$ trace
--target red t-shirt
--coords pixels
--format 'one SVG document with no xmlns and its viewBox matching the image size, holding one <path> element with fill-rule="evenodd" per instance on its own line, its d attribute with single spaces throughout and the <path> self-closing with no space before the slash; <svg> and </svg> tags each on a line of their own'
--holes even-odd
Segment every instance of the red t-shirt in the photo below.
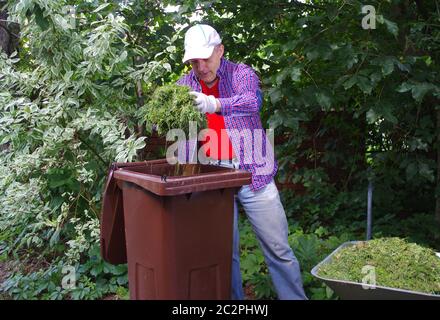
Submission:
<svg viewBox="0 0 440 320">
<path fill-rule="evenodd" d="M 210 114 L 206 113 L 207 124 L 209 129 L 211 129 L 215 131 L 217 135 L 217 141 L 209 141 L 212 139 L 209 135 L 205 137 L 205 141 L 202 146 L 205 150 L 206 156 L 215 159 L 232 159 L 234 156 L 234 152 L 229 137 L 226 132 L 224 118 L 223 116 L 215 113 Z M 218 87 L 219 81 L 218 81 L 210 88 L 202 81 L 200 81 L 202 88 L 202 93 L 208 95 L 212 95 L 217 98 L 219 98 L 219 91 Z"/>
</svg>

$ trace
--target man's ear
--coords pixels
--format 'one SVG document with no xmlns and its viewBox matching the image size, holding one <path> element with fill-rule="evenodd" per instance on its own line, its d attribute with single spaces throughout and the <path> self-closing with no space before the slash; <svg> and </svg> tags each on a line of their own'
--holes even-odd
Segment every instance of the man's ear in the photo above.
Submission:
<svg viewBox="0 0 440 320">
<path fill-rule="evenodd" d="M 218 51 L 220 58 L 223 57 L 224 51 L 224 46 L 225 45 L 222 44 L 218 45 Z"/>
</svg>

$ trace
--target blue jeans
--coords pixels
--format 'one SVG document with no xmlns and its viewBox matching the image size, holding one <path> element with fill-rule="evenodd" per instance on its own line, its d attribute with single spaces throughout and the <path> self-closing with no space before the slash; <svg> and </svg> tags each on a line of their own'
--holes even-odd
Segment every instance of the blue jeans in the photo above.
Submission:
<svg viewBox="0 0 440 320">
<path fill-rule="evenodd" d="M 307 299 L 304 292 L 302 282 L 299 264 L 293 252 L 288 243 L 288 228 L 287 221 L 282 203 L 281 203 L 278 190 L 273 180 L 263 188 L 255 192 L 251 190 L 248 185 L 242 187 L 235 197 L 234 214 L 233 249 L 232 274 L 232 299 L 244 299 L 244 294 L 242 284 L 242 279 L 240 269 L 240 256 L 238 222 L 238 205 L 237 200 L 241 203 L 256 235 L 261 248 L 276 291 L 279 299 L 287 300 L 290 299 Z"/>
</svg>

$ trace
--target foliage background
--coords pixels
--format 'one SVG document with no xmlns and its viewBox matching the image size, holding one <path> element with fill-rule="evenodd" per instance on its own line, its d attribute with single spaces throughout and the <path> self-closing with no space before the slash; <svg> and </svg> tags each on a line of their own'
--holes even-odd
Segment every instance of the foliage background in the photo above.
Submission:
<svg viewBox="0 0 440 320">
<path fill-rule="evenodd" d="M 260 76 L 265 97 L 261 115 L 265 123 L 276 130 L 276 149 L 280 167 L 278 178 L 291 232 L 289 240 L 301 264 L 306 292 L 313 299 L 336 298 L 309 274 L 313 266 L 345 240 L 364 239 L 367 185 L 369 178 L 374 184 L 374 236 L 397 235 L 440 250 L 439 221 L 440 217 L 439 186 L 439 44 L 440 9 L 438 1 L 369 1 L 376 9 L 376 29 L 362 30 L 362 2 L 353 0 L 309 1 L 270 0 L 168 1 L 139 0 L 123 1 L 12 0 L 0 2 L 8 16 L 5 28 L 20 25 L 18 50 L 11 54 L 2 52 L 0 60 L 0 218 L 0 261 L 11 261 L 11 272 L 0 288 L 7 296 L 17 299 L 99 299 L 109 295 L 127 297 L 127 266 L 110 266 L 99 257 L 99 221 L 102 191 L 110 162 L 141 160 L 161 156 L 148 151 L 152 139 L 137 111 L 146 104 L 156 86 L 175 82 L 189 68 L 181 63 L 184 31 L 196 18 L 213 25 L 221 34 L 228 59 L 252 65 Z M 241 216 L 242 266 L 246 286 L 256 298 L 275 298 L 263 259 L 249 226 Z M 75 266 L 78 286 L 66 290 L 61 286 L 64 266 Z"/>
</svg>

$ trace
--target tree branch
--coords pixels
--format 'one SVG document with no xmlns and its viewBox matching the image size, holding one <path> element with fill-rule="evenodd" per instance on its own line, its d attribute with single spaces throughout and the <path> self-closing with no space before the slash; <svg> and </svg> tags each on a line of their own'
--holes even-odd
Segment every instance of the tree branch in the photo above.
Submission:
<svg viewBox="0 0 440 320">
<path fill-rule="evenodd" d="M 108 164 L 100 155 L 97 151 L 93 148 L 81 137 L 79 133 L 75 136 L 77 136 L 78 140 L 84 144 L 97 158 L 101 161 L 105 168 L 109 165 Z M 105 169 L 101 168 L 104 172 L 105 172 Z"/>
<path fill-rule="evenodd" d="M 10 36 L 14 36 L 15 38 L 19 39 L 19 36 L 13 33 L 6 27 L 1 24 L 0 23 L 0 27 L 7 32 Z M 0 20 L 0 22 L 3 21 L 7 21 L 5 20 Z"/>
</svg>

